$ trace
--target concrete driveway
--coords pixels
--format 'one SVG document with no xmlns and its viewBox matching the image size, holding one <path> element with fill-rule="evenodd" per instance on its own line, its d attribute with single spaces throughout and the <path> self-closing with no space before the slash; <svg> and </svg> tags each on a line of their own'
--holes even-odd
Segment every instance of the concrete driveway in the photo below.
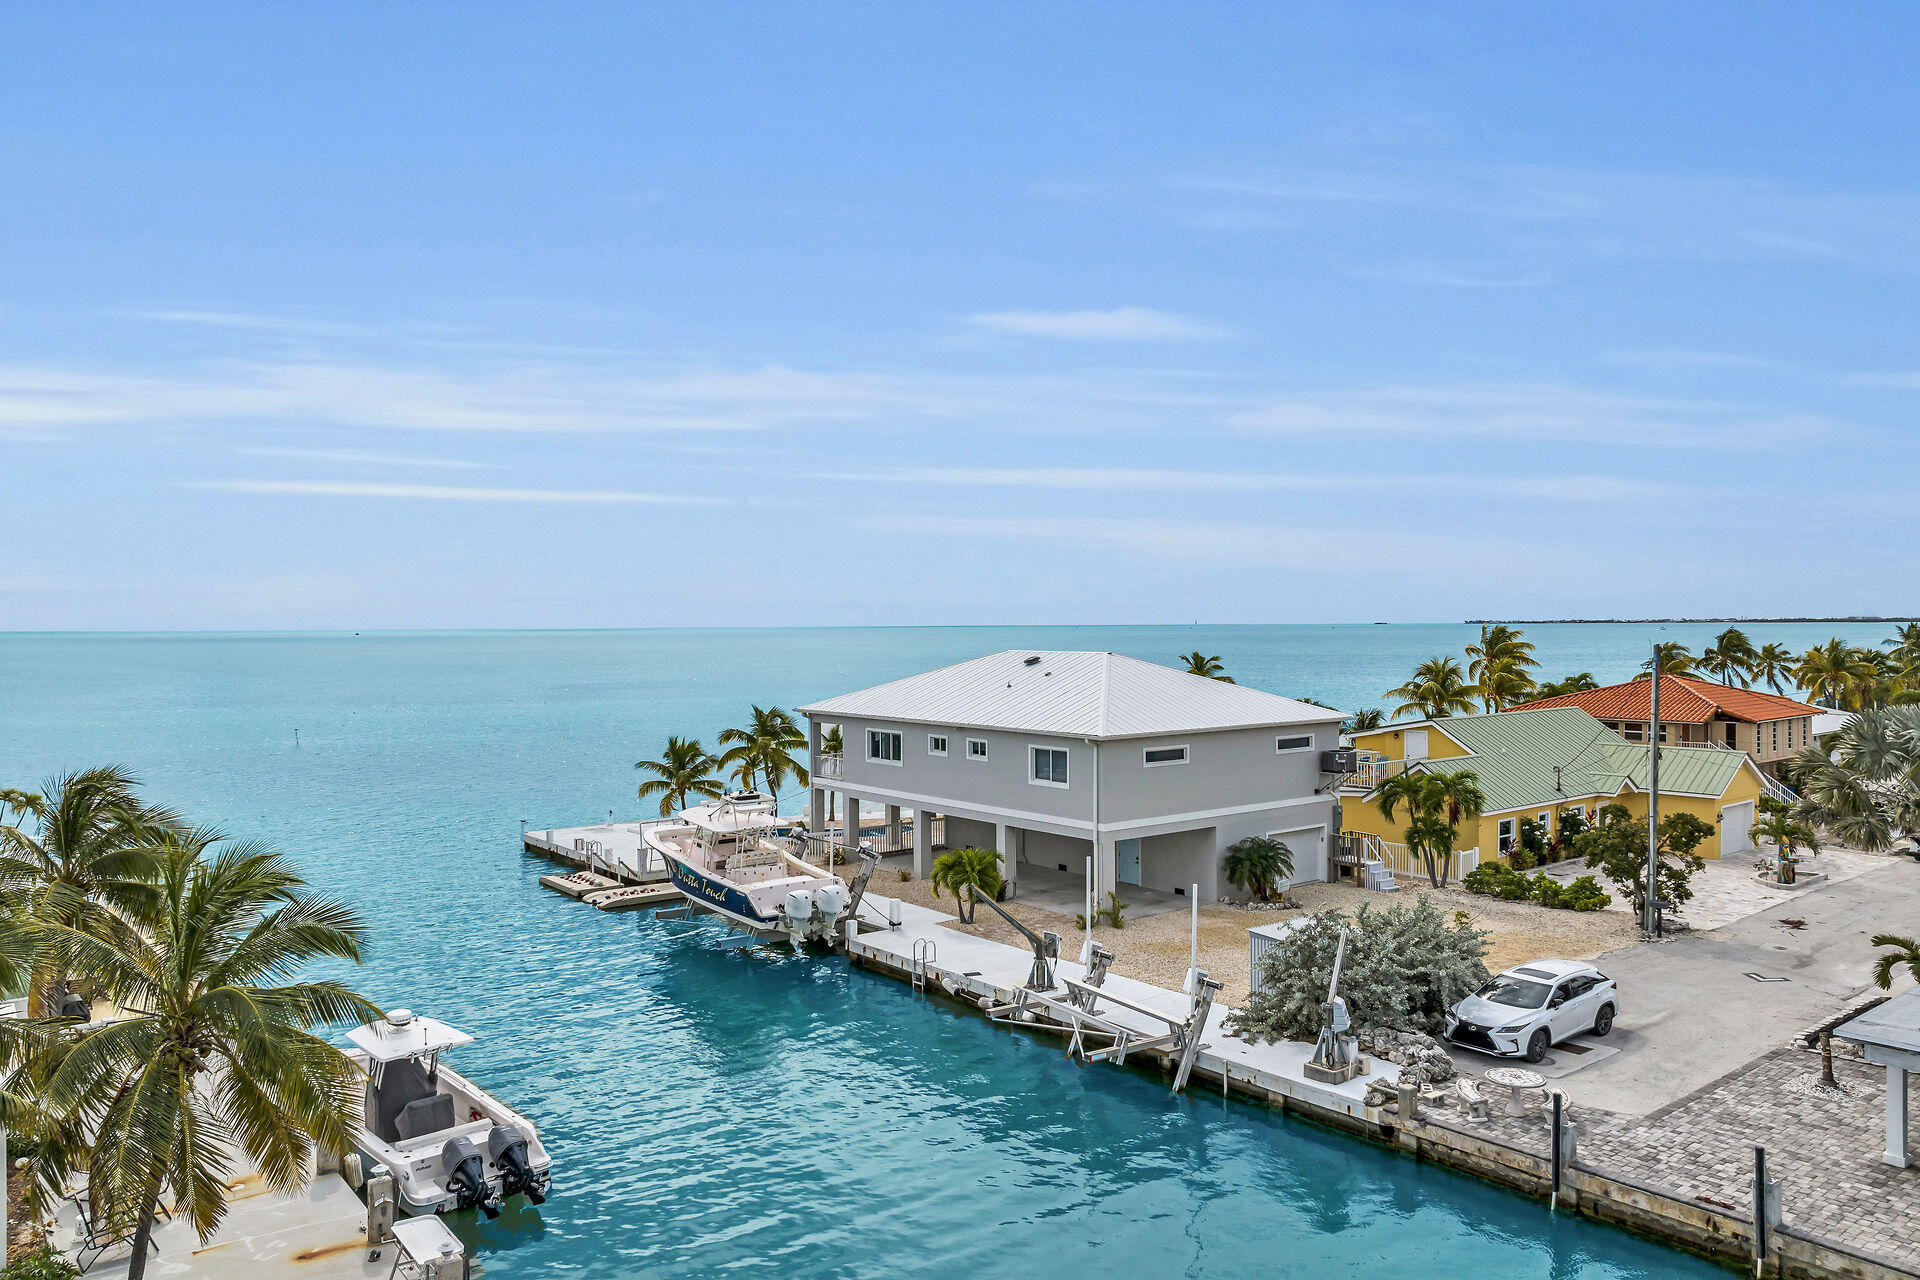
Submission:
<svg viewBox="0 0 1920 1280">
<path fill-rule="evenodd" d="M 1910 935 L 1920 930 L 1920 864 L 1908 858 L 1887 858 L 1882 865 L 1719 928 L 1623 948 L 1593 962 L 1617 981 L 1622 994 L 1619 1016 L 1605 1046 L 1619 1051 L 1555 1080 L 1571 1100 L 1641 1116 L 1682 1098 L 1827 1018 L 1869 990 L 1874 953 L 1868 938 L 1883 931 Z M 1792 929 L 1780 923 L 1782 917 L 1805 920 L 1805 928 Z"/>
</svg>

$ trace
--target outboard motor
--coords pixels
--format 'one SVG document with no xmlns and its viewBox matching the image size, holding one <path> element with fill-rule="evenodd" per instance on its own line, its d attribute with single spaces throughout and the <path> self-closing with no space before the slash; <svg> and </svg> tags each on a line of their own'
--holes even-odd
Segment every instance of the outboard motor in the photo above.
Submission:
<svg viewBox="0 0 1920 1280">
<path fill-rule="evenodd" d="M 81 995 L 69 991 L 62 995 L 59 1005 L 59 1017 L 71 1019 L 84 1023 L 91 1020 L 90 1005 Z"/>
<path fill-rule="evenodd" d="M 489 1157 L 502 1171 L 502 1197 L 524 1192 L 534 1205 L 542 1205 L 545 1199 L 545 1183 L 531 1170 L 527 1137 L 517 1125 L 496 1125 L 490 1130 L 487 1143 Z"/>
<path fill-rule="evenodd" d="M 468 1138 L 455 1137 L 443 1146 L 442 1157 L 449 1187 L 456 1192 L 458 1210 L 478 1208 L 491 1220 L 498 1217 L 500 1209 L 491 1199 L 481 1153 Z"/>
</svg>

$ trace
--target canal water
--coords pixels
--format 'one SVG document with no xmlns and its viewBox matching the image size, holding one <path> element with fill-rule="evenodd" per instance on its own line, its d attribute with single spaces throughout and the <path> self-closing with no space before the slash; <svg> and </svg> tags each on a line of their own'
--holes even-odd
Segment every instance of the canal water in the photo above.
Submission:
<svg viewBox="0 0 1920 1280">
<path fill-rule="evenodd" d="M 536 887 L 547 866 L 519 852 L 520 820 L 544 827 L 635 814 L 633 765 L 672 731 L 711 737 L 755 700 L 786 705 L 1003 646 L 1108 647 L 1164 657 L 1196 646 L 1269 671 L 1264 686 L 1312 693 L 1367 659 L 1384 669 L 1434 640 L 1354 627 L 1335 647 L 1275 628 L 1205 631 L 653 633 L 278 637 L 0 636 L 0 786 L 32 786 L 53 770 L 120 762 L 141 774 L 151 799 L 288 852 L 319 888 L 353 902 L 375 931 L 368 963 L 349 978 L 377 1002 L 443 1017 L 480 1037 L 453 1060 L 539 1120 L 557 1166 L 555 1193 L 544 1208 L 462 1226 L 495 1277 L 888 1277 L 972 1275 L 1259 1276 L 1610 1277 L 1724 1275 L 1702 1262 L 1339 1134 L 1200 1092 L 1175 1100 L 1157 1078 L 1071 1064 L 1056 1044 L 1006 1032 L 843 964 L 730 944 L 711 922 L 669 923 L 595 912 Z"/>
</svg>

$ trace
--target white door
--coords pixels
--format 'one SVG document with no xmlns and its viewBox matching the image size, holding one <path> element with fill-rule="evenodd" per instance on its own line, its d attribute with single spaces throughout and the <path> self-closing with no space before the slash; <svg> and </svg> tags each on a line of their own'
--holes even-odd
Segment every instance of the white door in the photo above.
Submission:
<svg viewBox="0 0 1920 1280">
<path fill-rule="evenodd" d="M 1751 851 L 1754 847 L 1751 837 L 1750 830 L 1755 820 L 1755 801 L 1748 801 L 1723 807 L 1721 811 L 1721 857 Z"/>
<path fill-rule="evenodd" d="M 1328 878 L 1326 855 L 1326 828 L 1322 826 L 1311 827 L 1270 833 L 1270 837 L 1286 845 L 1291 855 L 1293 871 L 1288 883 L 1320 881 Z"/>
<path fill-rule="evenodd" d="M 1115 843 L 1115 877 L 1117 882 L 1136 886 L 1140 885 L 1141 851 L 1141 843 L 1139 839 L 1123 839 Z"/>
<path fill-rule="evenodd" d="M 1428 759 L 1429 750 L 1429 732 L 1425 729 L 1414 729 L 1405 731 L 1405 759 L 1409 761 Z"/>
</svg>

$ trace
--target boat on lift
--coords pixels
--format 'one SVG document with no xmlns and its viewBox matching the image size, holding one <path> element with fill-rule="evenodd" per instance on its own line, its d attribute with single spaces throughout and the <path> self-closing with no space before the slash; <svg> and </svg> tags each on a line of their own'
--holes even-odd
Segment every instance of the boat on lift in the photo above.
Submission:
<svg viewBox="0 0 1920 1280">
<path fill-rule="evenodd" d="M 535 1206 L 545 1202 L 552 1166 L 533 1123 L 439 1060 L 444 1052 L 473 1043 L 474 1037 L 443 1022 L 396 1008 L 380 1020 L 349 1031 L 347 1055 L 367 1073 L 362 1118 L 351 1139 L 365 1176 L 379 1167 L 392 1175 L 399 1204 L 414 1215 L 477 1209 L 493 1219 L 506 1198 L 524 1194 Z"/>
<path fill-rule="evenodd" d="M 797 949 L 809 942 L 830 942 L 856 910 L 876 857 L 862 853 L 862 872 L 849 884 L 827 867 L 813 865 L 800 856 L 805 844 L 777 833 L 790 825 L 777 816 L 774 799 L 753 791 L 742 791 L 684 810 L 677 821 L 647 824 L 642 838 L 665 861 L 671 882 L 694 907 L 717 914 L 759 938 L 789 940 Z"/>
</svg>

